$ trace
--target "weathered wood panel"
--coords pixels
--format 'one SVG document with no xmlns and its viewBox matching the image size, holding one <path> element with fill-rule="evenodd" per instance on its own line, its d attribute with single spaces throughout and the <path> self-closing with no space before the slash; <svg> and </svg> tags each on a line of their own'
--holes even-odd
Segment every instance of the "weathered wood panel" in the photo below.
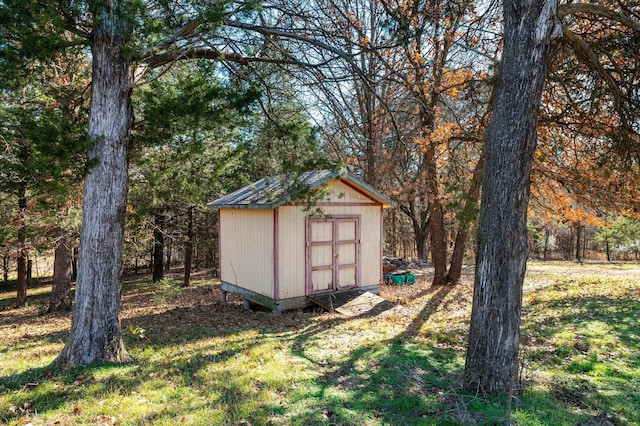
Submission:
<svg viewBox="0 0 640 426">
<path fill-rule="evenodd" d="M 220 216 L 220 233 L 221 249 L 220 258 L 221 280 L 269 297 L 274 297 L 274 210 L 264 210 L 222 209 Z"/>
</svg>

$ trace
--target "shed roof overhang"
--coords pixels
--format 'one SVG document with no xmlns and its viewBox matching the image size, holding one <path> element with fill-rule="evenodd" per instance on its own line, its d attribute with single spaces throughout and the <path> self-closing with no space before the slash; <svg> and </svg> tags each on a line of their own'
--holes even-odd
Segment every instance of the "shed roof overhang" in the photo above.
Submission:
<svg viewBox="0 0 640 426">
<path fill-rule="evenodd" d="M 281 175 L 264 178 L 252 184 L 246 186 L 207 204 L 209 209 L 275 209 L 283 205 L 296 200 L 296 198 L 308 191 L 318 188 L 334 179 L 341 181 L 354 188 L 375 202 L 380 204 L 385 208 L 395 207 L 396 203 L 366 183 L 344 171 L 321 170 L 306 172 L 298 176 L 290 175 Z"/>
</svg>

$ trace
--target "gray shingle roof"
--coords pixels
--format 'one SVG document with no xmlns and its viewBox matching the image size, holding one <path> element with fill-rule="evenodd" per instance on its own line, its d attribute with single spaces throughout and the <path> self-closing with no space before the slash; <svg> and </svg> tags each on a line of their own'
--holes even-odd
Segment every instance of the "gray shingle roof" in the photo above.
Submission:
<svg viewBox="0 0 640 426">
<path fill-rule="evenodd" d="M 360 180 L 343 171 L 320 170 L 303 173 L 296 178 L 290 175 L 281 175 L 264 178 L 252 184 L 246 186 L 207 204 L 209 209 L 235 208 L 274 209 L 296 198 L 305 189 L 314 189 L 321 186 L 335 178 L 346 181 L 357 187 L 371 199 L 388 207 L 395 205 L 393 201 Z"/>
</svg>

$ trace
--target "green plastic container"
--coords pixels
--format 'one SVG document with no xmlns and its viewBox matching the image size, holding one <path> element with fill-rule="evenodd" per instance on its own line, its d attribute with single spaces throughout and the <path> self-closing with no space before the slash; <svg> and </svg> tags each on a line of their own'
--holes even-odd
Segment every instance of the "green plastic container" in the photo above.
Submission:
<svg viewBox="0 0 640 426">
<path fill-rule="evenodd" d="M 404 285 L 406 281 L 406 278 L 404 274 L 395 274 L 391 276 L 394 285 Z"/>
<path fill-rule="evenodd" d="M 416 280 L 416 275 L 411 273 L 406 273 L 405 276 L 407 285 L 408 284 L 415 284 Z"/>
</svg>

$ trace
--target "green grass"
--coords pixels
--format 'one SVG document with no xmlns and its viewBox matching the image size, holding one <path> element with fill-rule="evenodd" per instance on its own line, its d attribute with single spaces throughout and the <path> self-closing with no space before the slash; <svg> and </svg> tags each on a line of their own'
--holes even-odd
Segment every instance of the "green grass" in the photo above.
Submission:
<svg viewBox="0 0 640 426">
<path fill-rule="evenodd" d="M 70 316 L 45 314 L 49 288 L 44 286 L 29 290 L 29 306 L 14 310 L 14 291 L 0 293 L 0 423 L 13 424 L 82 425 L 86 424 L 153 425 L 195 424 L 210 425 L 422 425 L 495 424 L 554 425 L 640 424 L 640 269 L 619 266 L 531 263 L 525 287 L 522 344 L 524 391 L 508 403 L 505 397 L 461 393 L 459 381 L 464 367 L 465 345 L 470 307 L 472 277 L 466 276 L 457 287 L 431 288 L 425 279 L 412 286 L 384 286 L 383 295 L 400 306 L 374 317 L 345 318 L 337 314 L 299 311 L 276 315 L 266 312 L 243 312 L 241 301 L 233 296 L 228 306 L 219 304 L 219 285 L 211 278 L 196 279 L 190 289 L 178 289 L 170 279 L 156 285 L 146 280 L 126 282 L 123 293 L 123 330 L 125 343 L 134 361 L 127 364 L 105 364 L 67 370 L 55 370 L 48 367 L 62 347 L 70 326 Z"/>
</svg>

